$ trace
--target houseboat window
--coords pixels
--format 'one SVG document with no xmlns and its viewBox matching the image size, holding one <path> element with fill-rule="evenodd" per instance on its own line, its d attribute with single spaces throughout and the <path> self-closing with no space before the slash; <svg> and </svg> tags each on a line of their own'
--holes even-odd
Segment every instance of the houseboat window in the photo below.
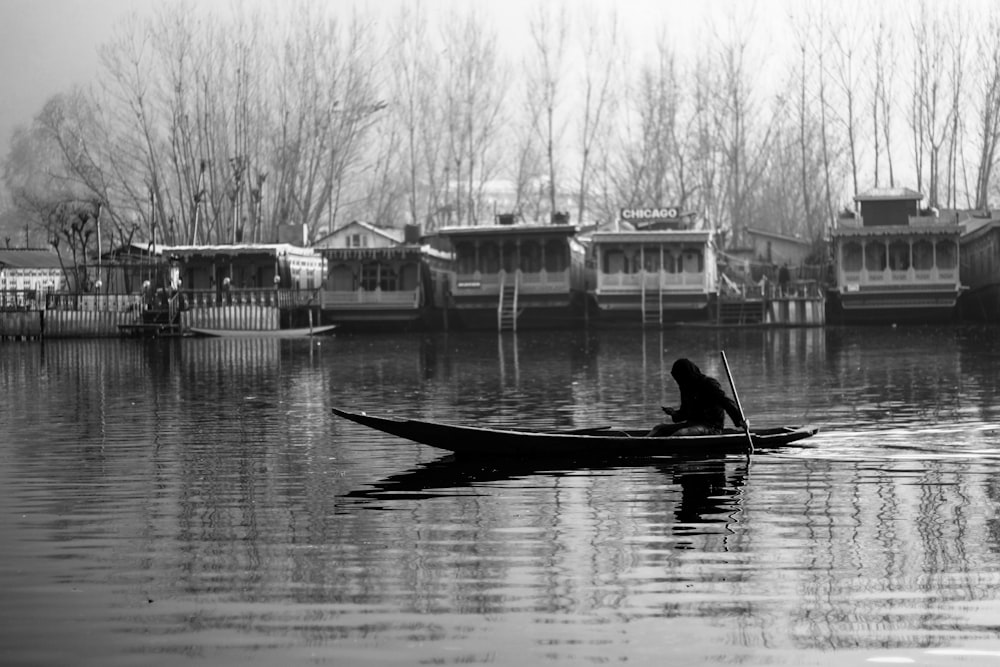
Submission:
<svg viewBox="0 0 1000 667">
<path fill-rule="evenodd" d="M 936 251 L 937 258 L 936 263 L 938 269 L 953 269 L 956 265 L 956 251 L 954 242 L 949 240 L 937 242 Z"/>
<path fill-rule="evenodd" d="M 497 273 L 500 268 L 500 264 L 499 249 L 496 243 L 485 243 L 480 248 L 480 260 L 481 270 L 486 273 Z"/>
<path fill-rule="evenodd" d="M 398 282 L 398 273 L 395 267 L 384 265 L 380 266 L 379 279 L 379 286 L 382 291 L 396 291 L 399 289 Z"/>
<path fill-rule="evenodd" d="M 679 268 L 678 263 L 678 258 L 670 251 L 664 249 L 663 258 L 663 268 L 668 273 L 677 273 Z"/>
<path fill-rule="evenodd" d="M 329 289 L 336 291 L 354 291 L 357 287 L 351 267 L 344 265 L 337 265 L 330 270 L 329 281 Z"/>
<path fill-rule="evenodd" d="M 910 267 L 910 252 L 909 243 L 905 241 L 893 241 L 889 246 L 889 262 L 891 270 L 896 271 L 907 271 Z"/>
<path fill-rule="evenodd" d="M 686 273 L 703 273 L 703 257 L 700 251 L 694 250 L 684 250 L 682 254 L 682 261 L 683 271 Z"/>
<path fill-rule="evenodd" d="M 874 241 L 876 242 L 869 242 L 865 247 L 865 268 L 869 271 L 883 271 L 887 267 L 886 246 L 883 242 Z"/>
<path fill-rule="evenodd" d="M 514 272 L 518 267 L 518 249 L 516 244 L 509 241 L 503 244 L 503 269 L 507 272 Z"/>
<path fill-rule="evenodd" d="M 644 252 L 644 263 L 643 267 L 646 272 L 658 272 L 660 269 L 660 252 L 658 248 L 646 248 Z"/>
<path fill-rule="evenodd" d="M 379 263 L 367 262 L 362 265 L 360 279 L 360 287 L 365 290 L 374 291 L 379 285 Z"/>
<path fill-rule="evenodd" d="M 625 255 L 623 251 L 619 249 L 605 251 L 603 258 L 603 273 L 609 274 L 626 272 L 625 259 Z M 545 270 L 550 270 L 547 265 Z"/>
<path fill-rule="evenodd" d="M 851 272 L 857 272 L 861 270 L 863 266 L 862 253 L 862 248 L 860 244 L 855 242 L 851 242 L 842 245 L 842 266 L 844 271 Z"/>
<path fill-rule="evenodd" d="M 933 245 L 930 241 L 921 239 L 915 242 L 912 247 L 913 259 L 913 266 L 915 270 L 922 271 L 933 269 L 934 258 Z"/>
<path fill-rule="evenodd" d="M 626 273 L 638 273 L 641 269 L 642 253 L 641 249 L 636 248 L 628 258 Z"/>
<path fill-rule="evenodd" d="M 412 263 L 408 263 L 401 268 L 400 274 L 399 289 L 401 290 L 410 291 L 418 288 L 419 282 L 420 268 L 418 264 Z"/>
<path fill-rule="evenodd" d="M 477 270 L 476 263 L 476 254 L 475 247 L 472 243 L 466 242 L 456 244 L 455 249 L 457 257 L 457 272 L 460 274 L 472 274 Z"/>
<path fill-rule="evenodd" d="M 527 242 L 521 246 L 521 268 L 526 272 L 536 273 L 540 271 L 542 267 L 541 254 L 542 254 L 540 245 L 535 242 Z"/>
<path fill-rule="evenodd" d="M 564 271 L 567 267 L 567 260 L 566 247 L 563 242 L 556 240 L 549 240 L 545 245 L 545 270 L 549 272 L 557 272 Z M 615 269 L 617 270 L 605 272 L 617 272 L 621 269 Z M 610 251 L 617 252 L 621 251 Z"/>
</svg>

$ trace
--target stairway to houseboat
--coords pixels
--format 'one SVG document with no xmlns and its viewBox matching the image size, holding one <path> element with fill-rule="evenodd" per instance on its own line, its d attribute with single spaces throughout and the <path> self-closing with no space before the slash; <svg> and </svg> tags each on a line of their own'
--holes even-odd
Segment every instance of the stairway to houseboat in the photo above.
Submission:
<svg viewBox="0 0 1000 667">
<path fill-rule="evenodd" d="M 663 302 L 661 290 L 659 288 L 651 289 L 644 285 L 642 292 L 642 322 L 644 327 L 661 327 L 663 320 Z"/>
<path fill-rule="evenodd" d="M 506 275 L 501 284 L 498 308 L 498 331 L 516 331 L 517 325 L 518 294 L 516 277 L 512 279 Z"/>
</svg>

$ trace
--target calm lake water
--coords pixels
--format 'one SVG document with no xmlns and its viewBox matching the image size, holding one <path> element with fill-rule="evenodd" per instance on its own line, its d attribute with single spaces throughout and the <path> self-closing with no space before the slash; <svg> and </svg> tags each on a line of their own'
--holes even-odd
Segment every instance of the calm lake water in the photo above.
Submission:
<svg viewBox="0 0 1000 667">
<path fill-rule="evenodd" d="M 692 330 L 341 336 L 312 340 L 68 341 L 0 344 L 0 595 L 0 663 L 7 665 L 586 665 L 751 665 L 996 664 L 1000 658 L 1000 330 L 994 328 L 832 328 L 743 332 Z M 451 462 L 435 451 L 336 419 L 331 406 L 448 421 L 564 427 L 652 425 L 677 395 L 668 371 L 675 357 L 686 356 L 725 381 L 718 350 L 725 348 L 747 413 L 754 425 L 815 423 L 823 432 L 789 449 L 741 457 L 643 461 L 603 467 L 470 465 Z"/>
</svg>

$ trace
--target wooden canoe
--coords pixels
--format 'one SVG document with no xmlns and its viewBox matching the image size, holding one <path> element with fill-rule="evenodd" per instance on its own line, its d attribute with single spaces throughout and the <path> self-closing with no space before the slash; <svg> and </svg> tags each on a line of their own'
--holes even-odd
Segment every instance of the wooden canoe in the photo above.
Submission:
<svg viewBox="0 0 1000 667">
<path fill-rule="evenodd" d="M 339 325 L 325 325 L 308 328 L 265 330 L 244 330 L 216 329 L 196 327 L 191 327 L 190 331 L 195 335 L 207 337 L 235 337 L 276 338 L 294 338 L 323 335 L 335 329 Z"/>
<path fill-rule="evenodd" d="M 371 416 L 365 413 L 354 413 L 334 408 L 333 413 L 343 418 L 382 432 L 464 456 L 481 457 L 541 458 L 550 457 L 610 458 L 741 453 L 748 449 L 747 435 L 744 430 L 729 429 L 717 435 L 646 437 L 645 431 L 598 428 L 567 430 L 534 430 L 519 428 L 498 428 L 482 426 L 464 426 L 428 421 Z M 751 430 L 755 449 L 765 449 L 783 446 L 813 436 L 819 429 L 811 427 L 778 427 Z"/>
</svg>

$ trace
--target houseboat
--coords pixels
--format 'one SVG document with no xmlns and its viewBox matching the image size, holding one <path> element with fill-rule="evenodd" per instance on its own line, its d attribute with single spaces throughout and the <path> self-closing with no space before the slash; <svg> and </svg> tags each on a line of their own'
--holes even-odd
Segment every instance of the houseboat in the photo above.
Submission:
<svg viewBox="0 0 1000 667">
<path fill-rule="evenodd" d="M 601 323 L 632 323 L 645 326 L 660 326 L 666 324 L 709 320 L 717 297 L 717 260 L 712 230 L 702 229 L 694 214 L 686 213 L 675 207 L 661 208 L 622 208 L 613 230 L 595 231 L 590 239 L 595 275 L 592 291 Z"/>
<path fill-rule="evenodd" d="M 169 272 L 168 285 L 164 288 L 171 302 L 171 318 L 180 317 L 182 328 L 194 327 L 245 330 L 261 330 L 284 329 L 308 326 L 320 323 L 318 293 L 325 271 L 324 258 L 311 249 L 288 243 L 166 246 L 159 248 L 163 256 L 168 258 Z"/>
<path fill-rule="evenodd" d="M 831 235 L 835 270 L 835 282 L 828 300 L 828 323 L 929 323 L 952 320 L 956 313 L 956 304 L 962 289 L 959 272 L 959 247 L 960 227 L 954 219 L 943 219 L 932 209 L 921 211 L 919 204 L 924 195 L 906 188 L 874 189 L 855 198 L 858 214 L 841 217 Z"/>
<path fill-rule="evenodd" d="M 988 211 L 974 213 L 961 223 L 962 229 L 960 240 L 960 264 L 962 268 L 962 281 L 967 290 L 960 299 L 960 311 L 963 319 L 975 321 L 994 322 L 1000 321 L 1000 213 Z"/>
<path fill-rule="evenodd" d="M 195 294 L 202 292 L 214 292 L 226 286 L 231 290 L 242 289 L 276 289 L 310 290 L 319 289 L 324 271 L 323 259 L 311 249 L 285 243 L 253 244 L 164 246 L 158 250 L 165 256 L 170 256 L 179 260 L 183 287 Z"/>
<path fill-rule="evenodd" d="M 326 259 L 328 274 L 321 293 L 322 318 L 324 323 L 335 324 L 347 329 L 401 329 L 433 327 L 440 323 L 452 257 L 450 253 L 423 243 L 418 225 L 408 225 L 403 229 L 382 228 L 362 221 L 354 221 L 317 240 L 313 248 Z"/>
<path fill-rule="evenodd" d="M 439 236 L 447 241 L 454 254 L 455 262 L 451 278 L 449 311 L 461 327 L 476 329 L 515 330 L 522 328 L 552 328 L 582 323 L 586 311 L 585 247 L 575 238 L 579 228 L 566 222 L 564 216 L 554 217 L 554 224 L 517 223 L 512 215 L 498 215 L 495 224 L 470 227 L 447 227 L 439 230 Z"/>
</svg>

